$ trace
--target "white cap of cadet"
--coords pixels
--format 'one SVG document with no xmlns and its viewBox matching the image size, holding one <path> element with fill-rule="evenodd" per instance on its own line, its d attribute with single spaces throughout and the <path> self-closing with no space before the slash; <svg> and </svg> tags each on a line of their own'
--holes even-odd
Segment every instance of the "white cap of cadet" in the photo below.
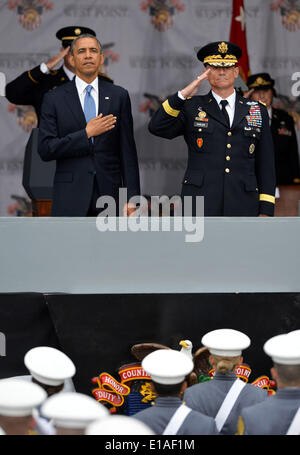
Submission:
<svg viewBox="0 0 300 455">
<path fill-rule="evenodd" d="M 74 392 L 66 393 L 62 394 L 56 394 L 47 399 L 41 409 L 41 415 L 53 421 L 54 425 L 59 427 L 77 429 L 84 429 L 92 422 L 107 416 L 109 412 L 105 406 L 98 402 L 93 398 L 84 394 Z"/>
<path fill-rule="evenodd" d="M 296 330 L 286 334 L 282 334 L 275 336 L 271 338 L 264 344 L 263 348 L 265 353 L 272 358 L 272 360 L 276 363 L 284 365 L 300 365 L 300 330 Z"/>
<path fill-rule="evenodd" d="M 86 435 L 155 435 L 151 428 L 142 422 L 132 417 L 122 415 L 118 416 L 111 416 L 103 419 L 99 421 L 95 421 L 88 426 L 85 432 Z"/>
<path fill-rule="evenodd" d="M 30 382 L 12 378 L 13 379 L 4 379 L 0 380 L 0 414 L 3 415 L 13 417 L 20 417 L 32 415 L 33 409 L 41 405 L 42 402 L 46 400 L 47 396 L 46 392 L 38 385 Z"/>
<path fill-rule="evenodd" d="M 250 346 L 251 342 L 250 338 L 242 332 L 232 329 L 218 329 L 213 331 L 212 331 L 203 336 L 201 341 L 203 345 L 209 349 L 210 353 L 214 355 L 226 357 L 226 356 L 231 357 L 240 356 L 242 353 L 242 351 Z"/>
<path fill-rule="evenodd" d="M 184 381 L 185 377 L 193 370 L 194 366 L 192 359 L 181 352 L 169 349 L 158 349 L 145 357 L 142 362 L 142 367 L 151 377 L 154 382 L 167 385 L 178 384 Z"/>
<path fill-rule="evenodd" d="M 52 386 L 58 386 L 64 383 L 65 380 L 74 376 L 76 371 L 75 365 L 69 357 L 59 350 L 51 347 L 42 346 L 31 349 L 27 352 L 24 358 L 24 362 L 32 377 L 41 383 Z"/>
</svg>

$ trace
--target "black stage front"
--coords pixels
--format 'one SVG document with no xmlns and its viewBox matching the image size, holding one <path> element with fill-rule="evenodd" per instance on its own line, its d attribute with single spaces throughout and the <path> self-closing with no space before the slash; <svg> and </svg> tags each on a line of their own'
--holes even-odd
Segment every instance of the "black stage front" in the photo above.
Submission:
<svg viewBox="0 0 300 455">
<path fill-rule="evenodd" d="M 71 357 L 77 368 L 74 383 L 77 391 L 89 394 L 92 388 L 91 378 L 105 371 L 111 374 L 118 380 L 117 370 L 122 365 L 136 360 L 130 353 L 131 346 L 136 343 L 147 342 L 155 342 L 167 345 L 175 349 L 180 349 L 178 343 L 182 338 L 191 340 L 195 350 L 201 347 L 201 337 L 208 331 L 219 328 L 231 328 L 243 331 L 251 338 L 252 344 L 244 353 L 244 362 L 249 364 L 252 370 L 249 382 L 262 375 L 269 375 L 271 361 L 264 353 L 262 347 L 265 341 L 272 336 L 300 328 L 300 293 L 182 294 L 104 294 L 92 295 L 21 293 L 0 294 L 0 331 L 6 335 L 6 357 L 0 357 L 1 367 L 0 378 L 28 374 L 23 363 L 24 354 L 33 346 L 45 345 L 57 347 Z"/>
</svg>

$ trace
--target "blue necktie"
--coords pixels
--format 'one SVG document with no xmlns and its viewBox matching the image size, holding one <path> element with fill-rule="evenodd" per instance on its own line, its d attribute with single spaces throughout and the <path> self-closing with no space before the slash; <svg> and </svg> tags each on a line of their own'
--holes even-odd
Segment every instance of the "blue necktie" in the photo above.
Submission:
<svg viewBox="0 0 300 455">
<path fill-rule="evenodd" d="M 91 91 L 93 87 L 89 84 L 86 88 L 86 93 L 84 101 L 84 112 L 87 124 L 91 119 L 92 119 L 96 117 L 96 107 L 95 102 L 92 95 L 91 96 Z M 92 138 L 92 142 L 94 142 L 94 138 Z"/>
</svg>

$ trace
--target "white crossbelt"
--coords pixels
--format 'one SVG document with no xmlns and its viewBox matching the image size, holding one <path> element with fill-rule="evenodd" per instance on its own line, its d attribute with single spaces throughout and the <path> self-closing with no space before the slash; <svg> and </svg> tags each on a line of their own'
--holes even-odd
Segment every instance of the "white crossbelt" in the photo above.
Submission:
<svg viewBox="0 0 300 455">
<path fill-rule="evenodd" d="M 300 435 L 300 408 L 299 408 L 296 413 L 286 434 L 287 435 Z"/>
<path fill-rule="evenodd" d="M 239 379 L 236 379 L 226 396 L 215 418 L 216 425 L 219 432 L 222 430 L 223 426 L 229 415 L 241 392 L 244 387 L 245 387 L 246 383 Z"/>
<path fill-rule="evenodd" d="M 186 418 L 191 411 L 191 409 L 185 405 L 183 403 L 176 411 L 170 420 L 163 433 L 163 435 L 176 435 Z"/>
<path fill-rule="evenodd" d="M 52 422 L 43 417 L 40 416 L 38 410 L 34 408 L 33 412 L 33 416 L 35 421 L 35 429 L 38 434 L 43 435 L 55 435 L 56 431 L 54 426 Z"/>
</svg>

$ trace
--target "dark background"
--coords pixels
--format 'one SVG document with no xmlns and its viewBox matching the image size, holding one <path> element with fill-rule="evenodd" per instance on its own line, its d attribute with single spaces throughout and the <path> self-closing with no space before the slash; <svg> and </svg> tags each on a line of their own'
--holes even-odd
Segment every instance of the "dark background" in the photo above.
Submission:
<svg viewBox="0 0 300 455">
<path fill-rule="evenodd" d="M 251 339 L 251 346 L 243 352 L 244 362 L 249 364 L 252 370 L 249 382 L 253 382 L 258 376 L 269 375 L 272 362 L 264 353 L 262 348 L 265 341 L 272 336 L 300 328 L 300 293 L 184 294 L 110 294 L 86 295 L 23 293 L 0 294 L 0 331 L 6 335 L 6 357 L 0 357 L 0 378 L 28 374 L 23 362 L 24 354 L 34 346 L 44 345 L 56 347 L 70 356 L 78 369 L 73 379 L 76 391 L 89 394 L 94 387 L 91 382 L 91 378 L 105 371 L 111 374 L 119 381 L 118 367 L 136 360 L 129 351 L 134 343 L 157 342 L 175 349 L 181 349 L 178 343 L 182 339 L 192 340 L 194 353 L 201 345 L 201 338 L 206 332 L 219 328 L 232 328 L 246 333 Z"/>
</svg>

